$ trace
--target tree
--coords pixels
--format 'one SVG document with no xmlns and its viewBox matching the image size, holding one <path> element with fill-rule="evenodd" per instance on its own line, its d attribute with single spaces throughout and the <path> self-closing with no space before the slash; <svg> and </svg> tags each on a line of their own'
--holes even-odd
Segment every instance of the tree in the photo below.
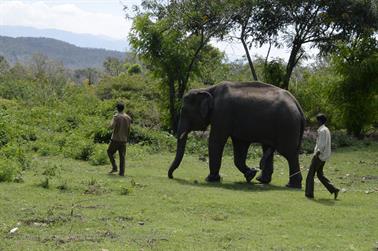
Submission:
<svg viewBox="0 0 378 251">
<path fill-rule="evenodd" d="M 286 73 L 283 82 L 283 88 L 288 89 L 291 76 L 294 68 L 305 55 L 304 45 L 309 44 L 310 46 L 319 48 L 322 53 L 326 53 L 332 51 L 334 44 L 338 41 L 348 41 L 363 34 L 366 30 L 378 30 L 378 16 L 377 7 L 372 0 L 334 0 L 330 1 L 320 0 L 280 0 L 277 9 L 277 17 L 283 20 L 287 25 L 280 29 L 284 40 L 291 49 L 290 56 L 286 68 Z"/>
<path fill-rule="evenodd" d="M 139 12 L 134 19 L 133 25 L 130 35 L 130 42 L 136 52 L 156 75 L 165 83 L 162 87 L 168 94 L 169 100 L 170 128 L 175 134 L 177 127 L 178 115 L 182 98 L 188 87 L 189 80 L 192 74 L 198 74 L 198 69 L 202 51 L 208 44 L 212 37 L 222 36 L 227 19 L 225 19 L 220 7 L 222 1 L 180 0 L 182 1 L 172 1 L 166 5 L 160 3 L 160 1 L 143 1 L 144 12 Z"/>
<path fill-rule="evenodd" d="M 336 53 L 333 58 L 333 62 L 336 70 L 341 76 L 342 79 L 337 84 L 332 94 L 333 98 L 333 102 L 337 105 L 341 113 L 341 119 L 347 129 L 348 133 L 358 137 L 362 137 L 364 129 L 375 121 L 377 121 L 378 114 L 377 110 L 378 104 L 378 42 L 373 36 L 364 36 L 353 41 L 352 43 L 340 45 Z"/>
<path fill-rule="evenodd" d="M 269 62 L 264 63 L 263 71 L 264 81 L 279 87 L 283 85 L 283 82 L 285 74 L 285 69 L 284 64 L 282 59 L 276 59 Z"/>
<path fill-rule="evenodd" d="M 82 83 L 86 83 L 89 85 L 97 84 L 100 78 L 100 73 L 97 69 L 93 68 L 84 68 L 86 69 L 81 69 L 75 70 L 74 75 L 74 80 L 75 78 L 76 82 Z"/>
<path fill-rule="evenodd" d="M 268 44 L 270 49 L 272 46 L 279 47 L 285 44 L 290 50 L 290 55 L 287 63 L 283 80 L 282 88 L 288 89 L 290 80 L 293 70 L 301 59 L 306 58 L 305 45 L 318 48 L 322 54 L 326 54 L 334 49 L 334 45 L 340 40 L 345 41 L 349 41 L 363 33 L 367 30 L 378 30 L 378 15 L 377 6 L 373 0 L 264 0 L 232 0 L 229 4 L 232 8 L 227 8 L 233 17 L 233 28 L 240 32 L 239 38 L 243 45 L 254 79 L 258 78 L 254 72 L 252 62 L 249 55 L 248 49 L 254 44 L 260 46 Z M 268 61 L 269 49 L 266 61 Z"/>
<path fill-rule="evenodd" d="M 117 76 L 122 72 L 123 72 L 126 70 L 123 63 L 117 58 L 113 57 L 107 57 L 103 64 L 106 73 L 112 76 Z"/>
<path fill-rule="evenodd" d="M 232 18 L 232 29 L 233 33 L 239 33 L 236 37 L 242 43 L 252 76 L 254 80 L 259 80 L 249 51 L 253 45 L 261 46 L 266 43 L 269 43 L 269 49 L 267 55 L 267 61 L 272 45 L 279 47 L 280 45 L 277 40 L 278 32 L 285 23 L 284 19 L 280 17 L 280 13 L 279 8 L 274 1 L 239 0 L 228 1 L 229 6 L 224 9 Z"/>
<path fill-rule="evenodd" d="M 0 75 L 4 74 L 10 70 L 10 66 L 6 59 L 4 59 L 6 58 L 0 55 Z"/>
<path fill-rule="evenodd" d="M 137 74 L 141 73 L 141 66 L 138 64 L 134 64 L 130 66 L 129 66 L 128 70 L 128 74 L 130 75 Z"/>
</svg>

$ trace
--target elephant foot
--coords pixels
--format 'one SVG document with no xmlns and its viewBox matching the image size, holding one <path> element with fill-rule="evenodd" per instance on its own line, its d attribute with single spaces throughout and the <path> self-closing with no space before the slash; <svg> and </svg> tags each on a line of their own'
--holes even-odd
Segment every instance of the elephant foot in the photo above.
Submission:
<svg viewBox="0 0 378 251">
<path fill-rule="evenodd" d="M 244 175 L 246 179 L 246 182 L 249 183 L 250 183 L 252 179 L 256 176 L 257 172 L 257 170 L 253 168 L 252 168 L 248 170 Z"/>
<path fill-rule="evenodd" d="M 260 183 L 265 184 L 269 184 L 271 182 L 271 178 L 264 178 L 261 176 L 257 177 L 256 180 L 258 180 Z"/>
<path fill-rule="evenodd" d="M 209 174 L 206 179 L 207 182 L 220 182 L 221 180 L 221 178 L 219 174 L 213 175 Z"/>
<path fill-rule="evenodd" d="M 287 189 L 288 188 L 301 189 L 302 189 L 302 187 L 300 183 L 298 184 L 297 182 L 296 184 L 292 183 L 290 183 L 286 184 Z"/>
</svg>

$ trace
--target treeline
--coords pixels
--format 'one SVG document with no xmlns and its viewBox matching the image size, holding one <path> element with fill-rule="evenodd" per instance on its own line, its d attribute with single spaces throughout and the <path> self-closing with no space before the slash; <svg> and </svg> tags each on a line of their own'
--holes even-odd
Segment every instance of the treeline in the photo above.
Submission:
<svg viewBox="0 0 378 251">
<path fill-rule="evenodd" d="M 140 7 L 134 8 L 135 12 L 130 14 L 133 19 L 133 25 L 129 36 L 130 43 L 138 55 L 164 83 L 165 95 L 169 97 L 168 108 L 170 112 L 170 128 L 175 132 L 180 108 L 180 101 L 191 80 L 197 76 L 203 74 L 203 67 L 217 65 L 219 58 L 217 50 L 209 43 L 213 40 L 229 40 L 243 45 L 251 74 L 248 79 L 263 80 L 289 90 L 294 70 L 307 56 L 305 46 L 319 49 L 320 57 L 332 57 L 331 62 L 336 65 L 335 74 L 340 74 L 340 89 L 334 93 L 341 102 L 337 107 L 343 107 L 343 121 L 349 132 L 360 136 L 364 126 L 372 122 L 370 103 L 374 103 L 374 90 L 376 90 L 376 61 L 378 21 L 378 8 L 375 0 L 334 0 L 330 1 L 316 0 L 271 0 L 267 1 L 243 0 L 178 0 L 172 1 L 144 0 Z M 291 53 L 286 63 L 280 59 L 269 59 L 270 48 L 264 60 L 264 74 L 259 74 L 250 55 L 252 45 L 285 48 Z M 353 117 L 357 111 L 364 113 L 359 118 Z M 351 94 L 355 94 L 355 98 L 349 98 Z M 357 70 L 361 67 L 361 73 Z"/>
<path fill-rule="evenodd" d="M 111 136 L 108 124 L 114 112 L 114 106 L 119 99 L 126 103 L 126 112 L 131 115 L 133 121 L 128 154 L 135 157 L 141 157 L 147 153 L 155 153 L 163 151 L 174 151 L 176 142 L 175 137 L 171 134 L 169 111 L 167 107 L 169 97 L 165 93 L 164 82 L 148 67 L 135 61 L 124 62 L 114 58 L 109 58 L 103 62 L 104 70 L 98 70 L 97 81 L 91 81 L 91 75 L 84 75 L 80 81 L 71 74 L 71 72 L 48 58 L 39 55 L 26 65 L 17 64 L 13 67 L 1 56 L 0 61 L 0 181 L 18 179 L 23 170 L 31 166 L 31 156 L 34 152 L 40 155 L 62 155 L 72 158 L 90 161 L 94 166 L 108 163 L 106 148 Z M 330 118 L 331 127 L 335 130 L 333 143 L 334 147 L 351 145 L 357 142 L 343 132 L 347 124 L 338 118 L 344 116 L 344 106 L 339 105 L 342 100 L 335 93 L 343 79 L 332 64 L 322 62 L 310 66 L 297 68 L 293 75 L 293 84 L 289 87 L 301 103 L 309 120 L 319 111 L 326 112 Z M 189 81 L 188 88 L 198 88 L 224 80 L 245 81 L 250 79 L 249 65 L 240 61 L 226 63 L 221 52 L 219 63 L 201 67 L 205 75 L 197 75 Z M 193 134 L 188 141 L 187 152 L 205 155 L 207 151 L 206 134 Z M 368 123 L 364 122 L 362 134 L 368 134 L 375 130 L 378 124 L 377 111 L 373 103 L 369 112 L 372 118 Z M 254 60 L 257 74 L 264 76 L 264 59 Z M 310 138 L 306 138 L 303 147 L 304 151 L 311 152 L 313 145 Z M 248 153 L 252 156 L 259 156 L 259 147 Z M 232 154 L 232 145 L 226 145 L 226 154 Z M 373 93 L 373 101 L 377 103 L 377 95 Z"/>
<path fill-rule="evenodd" d="M 164 151 L 174 151 L 176 142 L 174 136 L 175 128 L 180 109 L 182 95 L 191 88 L 201 88 L 224 80 L 235 81 L 250 81 L 254 78 L 288 89 L 296 96 L 303 108 L 310 128 L 314 124 L 313 117 L 319 112 L 325 112 L 329 118 L 329 124 L 333 131 L 333 147 L 348 146 L 357 142 L 352 136 L 362 137 L 376 134 L 378 122 L 378 45 L 375 30 L 368 23 L 363 30 L 359 24 L 355 27 L 355 19 L 350 20 L 349 26 L 337 31 L 348 32 L 347 36 L 336 36 L 329 51 L 314 64 L 305 66 L 301 62 L 306 53 L 296 54 L 295 66 L 290 69 L 284 59 L 257 58 L 253 60 L 228 62 L 223 53 L 209 44 L 209 39 L 215 36 L 220 24 L 226 20 L 224 14 L 231 10 L 221 5 L 219 1 L 172 1 L 167 6 L 155 1 L 149 1 L 143 5 L 146 9 L 137 13 L 130 36 L 134 54 L 124 60 L 114 57 L 108 57 L 102 63 L 102 69 L 87 68 L 72 70 L 38 53 L 29 61 L 12 65 L 4 57 L 0 57 L 0 180 L 11 180 L 17 175 L 17 171 L 30 167 L 30 155 L 34 153 L 42 155 L 61 155 L 82 160 L 87 160 L 96 165 L 107 163 L 106 146 L 112 133 L 107 127 L 117 101 L 122 100 L 126 105 L 126 112 L 131 115 L 133 122 L 128 153 L 135 156 Z M 186 152 L 207 155 L 206 134 L 191 134 Z M 337 3 L 333 1 L 315 1 L 290 1 L 286 5 L 298 4 L 303 14 L 308 12 L 302 5 L 308 3 L 311 12 L 316 4 Z M 302 147 L 305 152 L 311 152 L 314 144 L 306 137 Z M 247 45 L 255 41 L 246 36 L 244 41 Z M 229 28 L 218 34 L 224 37 L 230 32 Z M 359 1 L 342 1 L 348 4 L 357 4 Z M 288 72 L 290 72 L 290 84 L 286 87 Z M 231 154 L 231 146 L 227 145 L 225 151 Z M 319 7 L 323 17 L 325 9 Z M 296 43 L 288 37 L 292 46 Z M 288 25 L 295 30 L 295 24 Z M 268 5 L 263 10 L 270 10 Z M 274 35 L 269 41 L 273 43 Z"/>
</svg>

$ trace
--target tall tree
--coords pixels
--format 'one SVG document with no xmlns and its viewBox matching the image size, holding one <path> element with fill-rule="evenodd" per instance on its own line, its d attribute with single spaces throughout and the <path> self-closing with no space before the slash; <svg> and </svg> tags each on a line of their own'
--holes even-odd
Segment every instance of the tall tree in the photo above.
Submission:
<svg viewBox="0 0 378 251">
<path fill-rule="evenodd" d="M 349 41 L 354 38 L 359 36 L 369 30 L 378 30 L 378 18 L 377 5 L 371 0 L 279 0 L 277 4 L 272 4 L 272 6 L 278 6 L 277 16 L 288 25 L 281 29 L 283 39 L 291 50 L 282 87 L 288 89 L 291 76 L 294 68 L 297 64 L 305 55 L 304 45 L 309 44 L 310 46 L 319 48 L 322 53 L 326 53 L 332 50 L 336 41 Z"/>
<path fill-rule="evenodd" d="M 232 19 L 232 32 L 239 34 L 231 37 L 236 38 L 242 43 L 248 62 L 253 79 L 258 81 L 258 77 L 250 53 L 250 49 L 255 45 L 260 47 L 268 42 L 269 46 L 268 56 L 272 45 L 279 46 L 277 38 L 278 32 L 285 23 L 285 19 L 281 18 L 279 6 L 273 1 L 243 0 L 234 0 L 228 1 L 228 5 L 224 10 Z"/>
<path fill-rule="evenodd" d="M 361 137 L 365 128 L 375 121 L 378 121 L 378 68 L 378 41 L 372 36 L 367 36 L 356 38 L 352 43 L 340 45 L 333 57 L 333 61 L 337 73 L 341 74 L 341 80 L 335 86 L 332 96 L 332 100 L 337 106 L 341 113 L 341 120 L 347 129 L 348 133 L 355 135 L 353 136 Z"/>
<path fill-rule="evenodd" d="M 112 76 L 118 76 L 120 73 L 125 71 L 126 70 L 123 62 L 121 62 L 118 58 L 112 57 L 108 57 L 103 63 L 104 68 L 106 73 Z"/>
<path fill-rule="evenodd" d="M 170 127 L 173 132 L 176 132 L 179 112 L 181 100 L 188 87 L 188 83 L 191 76 L 199 66 L 203 49 L 208 46 L 210 39 L 218 36 L 222 36 L 228 19 L 223 16 L 222 8 L 221 8 L 223 0 L 210 1 L 192 0 L 182 0 L 170 1 L 168 4 L 164 5 L 163 1 L 154 0 L 150 1 L 142 1 L 143 11 L 139 11 L 137 15 L 134 19 L 133 27 L 130 33 L 130 42 L 136 52 L 154 72 L 157 76 L 163 80 L 168 90 L 169 95 Z"/>
<path fill-rule="evenodd" d="M 6 58 L 0 55 L 0 75 L 1 75 L 9 71 L 10 70 L 10 66 L 6 59 L 4 59 Z"/>
<path fill-rule="evenodd" d="M 321 53 L 326 53 L 331 52 L 338 40 L 350 41 L 368 30 L 378 31 L 378 14 L 376 1 L 370 0 L 233 0 L 228 3 L 231 8 L 226 8 L 233 18 L 233 27 L 240 32 L 240 39 L 245 50 L 252 73 L 256 80 L 256 76 L 254 69 L 248 50 L 253 44 L 260 46 L 264 44 L 268 44 L 270 49 L 272 46 L 279 47 L 284 43 L 290 50 L 290 55 L 286 67 L 282 87 L 288 89 L 290 80 L 293 70 L 301 59 L 305 58 L 306 54 L 304 46 L 315 47 L 319 49 Z M 268 55 L 265 62 L 268 67 Z"/>
</svg>

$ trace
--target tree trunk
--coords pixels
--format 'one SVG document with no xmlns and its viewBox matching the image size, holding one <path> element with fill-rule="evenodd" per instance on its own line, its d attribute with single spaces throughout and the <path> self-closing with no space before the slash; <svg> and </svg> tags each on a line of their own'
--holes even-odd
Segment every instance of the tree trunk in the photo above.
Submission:
<svg viewBox="0 0 378 251">
<path fill-rule="evenodd" d="M 296 65 L 298 61 L 297 58 L 298 52 L 300 51 L 301 45 L 297 43 L 294 41 L 293 49 L 292 49 L 289 60 L 287 64 L 286 71 L 286 73 L 284 77 L 282 88 L 288 90 L 289 86 L 290 79 L 294 68 Z"/>
<path fill-rule="evenodd" d="M 243 37 L 240 38 L 244 48 L 248 61 L 251 72 L 254 80 L 257 81 L 258 81 L 257 75 L 252 61 L 251 59 L 247 45 Z"/>
<path fill-rule="evenodd" d="M 178 118 L 176 109 L 175 104 L 175 91 L 174 80 L 169 80 L 169 102 L 170 120 L 170 129 L 174 135 L 177 131 L 177 124 Z"/>
</svg>

